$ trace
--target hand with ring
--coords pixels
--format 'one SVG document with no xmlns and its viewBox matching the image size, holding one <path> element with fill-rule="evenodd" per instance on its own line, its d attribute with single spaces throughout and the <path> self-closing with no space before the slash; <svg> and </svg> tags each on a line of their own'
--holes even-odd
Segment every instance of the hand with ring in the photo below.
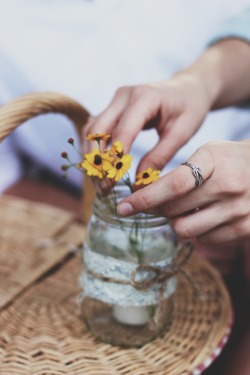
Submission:
<svg viewBox="0 0 250 375">
<path fill-rule="evenodd" d="M 209 47 L 191 66 L 166 81 L 156 83 L 119 88 L 108 107 L 98 116 L 90 120 L 84 130 L 83 139 L 89 133 L 111 133 L 112 142 L 118 140 L 123 143 L 125 153 L 128 152 L 135 138 L 142 129 L 155 128 L 159 136 L 159 141 L 143 158 L 138 167 L 138 171 L 151 167 L 161 170 L 174 155 L 195 133 L 199 129 L 209 110 L 216 109 L 248 101 L 250 97 L 250 53 L 249 44 L 241 40 L 230 38 Z M 250 189 L 250 178 L 249 165 L 250 159 L 249 142 L 221 142 L 209 143 L 199 148 L 190 159 L 173 171 L 167 174 L 155 183 L 137 191 L 118 205 L 118 213 L 125 216 L 144 211 L 156 209 L 160 215 L 170 218 L 174 229 L 179 237 L 184 238 L 197 237 L 201 243 L 215 243 L 228 242 L 250 236 L 250 211 L 249 207 Z M 84 143 L 86 153 L 89 145 Z"/>
<path fill-rule="evenodd" d="M 208 143 L 198 149 L 190 158 L 188 162 L 181 165 L 152 184 L 135 192 L 129 197 L 120 202 L 118 206 L 118 214 L 122 216 L 131 215 L 140 212 L 153 212 L 170 219 L 171 224 L 177 235 L 183 239 L 197 238 L 198 241 L 205 244 L 224 243 L 246 238 L 250 236 L 250 160 L 250 141 L 233 142 L 225 141 L 217 141 Z M 198 170 L 198 175 L 193 172 Z"/>
</svg>

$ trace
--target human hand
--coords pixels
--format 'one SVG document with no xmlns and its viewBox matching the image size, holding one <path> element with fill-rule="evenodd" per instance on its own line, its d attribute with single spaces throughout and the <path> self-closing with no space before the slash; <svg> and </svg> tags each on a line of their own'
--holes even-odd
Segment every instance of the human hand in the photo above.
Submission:
<svg viewBox="0 0 250 375">
<path fill-rule="evenodd" d="M 112 142 L 118 140 L 122 142 L 125 152 L 129 151 L 134 140 L 141 130 L 155 127 L 159 136 L 159 140 L 156 146 L 145 155 L 138 166 L 138 171 L 151 167 L 157 169 L 162 169 L 180 147 L 186 143 L 198 129 L 202 123 L 210 107 L 211 101 L 210 97 L 204 86 L 195 74 L 185 72 L 177 75 L 167 81 L 158 83 L 127 87 L 123 87 L 118 90 L 110 104 L 99 116 L 90 120 L 88 125 L 85 127 L 83 137 L 86 138 L 87 134 L 92 133 L 106 133 L 111 134 Z M 85 140 L 84 145 L 85 151 L 89 152 L 91 147 Z"/>
<path fill-rule="evenodd" d="M 160 215 L 169 218 L 172 226 L 178 237 L 183 239 L 196 238 L 200 242 L 206 244 L 224 243 L 250 237 L 250 168 L 250 141 L 234 142 L 222 141 L 208 143 L 198 149 L 191 157 L 189 161 L 200 168 L 204 183 L 199 187 L 195 187 L 195 179 L 192 173 L 192 169 L 186 165 L 181 165 L 152 184 L 135 192 L 130 196 L 120 202 L 118 206 L 118 215 L 127 216 L 140 212 L 147 212 L 153 209 Z"/>
</svg>

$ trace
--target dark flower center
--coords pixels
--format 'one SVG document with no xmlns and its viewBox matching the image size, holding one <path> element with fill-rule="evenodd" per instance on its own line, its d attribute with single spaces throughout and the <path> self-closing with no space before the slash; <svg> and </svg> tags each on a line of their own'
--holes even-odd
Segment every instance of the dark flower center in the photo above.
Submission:
<svg viewBox="0 0 250 375">
<path fill-rule="evenodd" d="M 116 169 L 118 170 L 122 168 L 123 164 L 122 162 L 118 162 L 116 165 Z"/>
<path fill-rule="evenodd" d="M 102 159 L 100 155 L 96 154 L 94 158 L 94 164 L 96 165 L 100 165 L 102 163 Z"/>
<path fill-rule="evenodd" d="M 149 174 L 146 172 L 143 173 L 143 178 L 145 178 L 145 179 L 149 177 Z"/>
</svg>

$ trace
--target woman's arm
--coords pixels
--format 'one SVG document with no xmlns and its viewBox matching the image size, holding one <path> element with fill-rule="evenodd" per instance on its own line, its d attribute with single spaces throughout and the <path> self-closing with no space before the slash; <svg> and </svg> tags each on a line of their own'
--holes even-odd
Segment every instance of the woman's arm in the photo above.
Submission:
<svg viewBox="0 0 250 375">
<path fill-rule="evenodd" d="M 159 141 L 142 159 L 138 168 L 140 171 L 150 166 L 161 170 L 174 155 L 196 132 L 202 124 L 209 110 L 242 103 L 250 101 L 250 44 L 240 39 L 227 39 L 219 42 L 208 48 L 196 62 L 186 69 L 178 73 L 168 80 L 136 86 L 123 87 L 118 90 L 110 104 L 99 116 L 91 121 L 84 131 L 84 139 L 88 133 L 97 133 L 106 132 L 112 135 L 112 141 L 119 140 L 124 144 L 125 152 L 129 151 L 134 140 L 142 129 L 153 127 L 158 131 Z M 85 149 L 88 150 L 89 145 L 85 143 Z"/>
<path fill-rule="evenodd" d="M 215 109 L 238 104 L 250 101 L 250 44 L 246 41 L 239 39 L 230 38 L 219 42 L 207 49 L 205 53 L 191 66 L 180 74 L 184 75 L 197 77 L 206 91 L 210 101 L 210 109 Z"/>
</svg>

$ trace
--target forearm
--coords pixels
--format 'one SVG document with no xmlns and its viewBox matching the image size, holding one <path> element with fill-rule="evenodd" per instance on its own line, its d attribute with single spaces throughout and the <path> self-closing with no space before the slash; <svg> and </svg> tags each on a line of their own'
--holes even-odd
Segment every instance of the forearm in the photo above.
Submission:
<svg viewBox="0 0 250 375">
<path fill-rule="evenodd" d="M 209 102 L 210 109 L 215 109 L 238 104 L 250 101 L 250 44 L 242 40 L 236 39 L 227 39 L 216 44 L 208 48 L 206 52 L 193 64 L 182 73 L 193 76 L 200 82 L 202 87 L 206 91 Z"/>
</svg>

